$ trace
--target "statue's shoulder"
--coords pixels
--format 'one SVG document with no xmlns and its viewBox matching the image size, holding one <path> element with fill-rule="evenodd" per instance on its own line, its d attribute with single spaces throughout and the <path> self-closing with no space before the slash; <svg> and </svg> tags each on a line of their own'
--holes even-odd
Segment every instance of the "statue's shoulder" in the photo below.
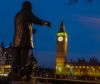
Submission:
<svg viewBox="0 0 100 84">
<path fill-rule="evenodd" d="M 20 17 L 18 16 L 22 16 L 22 11 L 20 11 L 16 14 L 15 18 Z"/>
</svg>

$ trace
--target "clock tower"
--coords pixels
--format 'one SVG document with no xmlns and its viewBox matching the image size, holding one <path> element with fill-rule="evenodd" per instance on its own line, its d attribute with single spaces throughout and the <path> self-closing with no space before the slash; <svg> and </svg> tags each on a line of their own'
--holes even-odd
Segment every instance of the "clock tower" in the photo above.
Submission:
<svg viewBox="0 0 100 84">
<path fill-rule="evenodd" d="M 59 75 L 57 76 L 61 76 L 65 75 L 65 69 L 66 59 L 67 45 L 67 41 L 68 37 L 67 39 L 67 33 L 65 31 L 65 27 L 63 22 L 61 22 L 60 29 L 57 34 L 57 40 L 56 38 L 57 43 L 56 50 L 56 76 Z"/>
</svg>

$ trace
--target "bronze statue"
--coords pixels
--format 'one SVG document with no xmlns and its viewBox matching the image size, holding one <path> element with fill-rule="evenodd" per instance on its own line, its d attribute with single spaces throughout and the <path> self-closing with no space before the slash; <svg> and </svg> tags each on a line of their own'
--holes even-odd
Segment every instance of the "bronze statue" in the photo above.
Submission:
<svg viewBox="0 0 100 84">
<path fill-rule="evenodd" d="M 15 24 L 14 22 L 15 26 L 14 41 L 15 58 L 15 65 L 18 65 L 20 68 L 24 66 L 25 65 L 26 65 L 28 57 L 28 53 L 29 49 L 30 49 L 34 48 L 33 41 L 33 32 L 34 32 L 32 28 L 32 23 L 36 24 L 37 25 L 45 25 L 49 27 L 51 26 L 50 22 L 45 21 L 38 18 L 32 13 L 32 6 L 30 2 L 28 1 L 24 1 L 22 7 L 21 11 L 17 13 L 17 15 L 15 17 Z"/>
<path fill-rule="evenodd" d="M 33 48 L 34 47 L 32 37 L 33 39 L 32 34 L 33 36 L 32 29 L 32 23 L 40 25 L 45 25 L 50 27 L 50 23 L 46 21 L 40 19 L 35 16 L 32 12 L 32 7 L 30 2 L 29 1 L 25 1 L 22 6 L 22 10 L 18 13 L 17 14 L 15 17 L 15 29 L 14 42 L 14 46 L 17 47 L 24 47 L 22 46 L 27 47 Z"/>
</svg>

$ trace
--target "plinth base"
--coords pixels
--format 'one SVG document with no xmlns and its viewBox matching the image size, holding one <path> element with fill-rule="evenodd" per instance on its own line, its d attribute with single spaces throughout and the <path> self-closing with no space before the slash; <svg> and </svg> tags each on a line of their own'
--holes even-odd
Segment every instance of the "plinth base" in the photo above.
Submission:
<svg viewBox="0 0 100 84">
<path fill-rule="evenodd" d="M 42 84 L 36 79 L 31 79 L 28 81 L 23 81 L 25 80 L 19 81 L 10 81 L 10 84 Z"/>
<path fill-rule="evenodd" d="M 26 78 L 26 76 L 25 76 L 21 78 L 20 77 L 19 75 L 15 73 L 11 73 L 9 76 L 8 80 L 9 82 L 9 84 L 42 84 L 35 78 L 31 78 L 33 77 Z"/>
</svg>

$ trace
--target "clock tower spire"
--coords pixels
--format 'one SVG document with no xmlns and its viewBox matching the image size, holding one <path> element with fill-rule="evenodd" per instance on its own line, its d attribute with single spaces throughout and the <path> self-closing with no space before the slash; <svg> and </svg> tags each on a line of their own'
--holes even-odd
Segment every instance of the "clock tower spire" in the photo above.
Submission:
<svg viewBox="0 0 100 84">
<path fill-rule="evenodd" d="M 65 26 L 63 20 L 60 25 L 60 29 L 59 32 L 65 32 Z"/>
<path fill-rule="evenodd" d="M 57 38 L 56 42 L 57 40 L 56 46 L 57 44 L 56 49 L 56 77 L 59 76 L 64 76 L 65 74 L 65 67 L 66 61 L 67 47 L 67 41 L 68 37 L 67 39 L 67 33 L 65 32 L 65 28 L 63 20 L 60 25 L 60 28 L 57 34 Z"/>
</svg>

